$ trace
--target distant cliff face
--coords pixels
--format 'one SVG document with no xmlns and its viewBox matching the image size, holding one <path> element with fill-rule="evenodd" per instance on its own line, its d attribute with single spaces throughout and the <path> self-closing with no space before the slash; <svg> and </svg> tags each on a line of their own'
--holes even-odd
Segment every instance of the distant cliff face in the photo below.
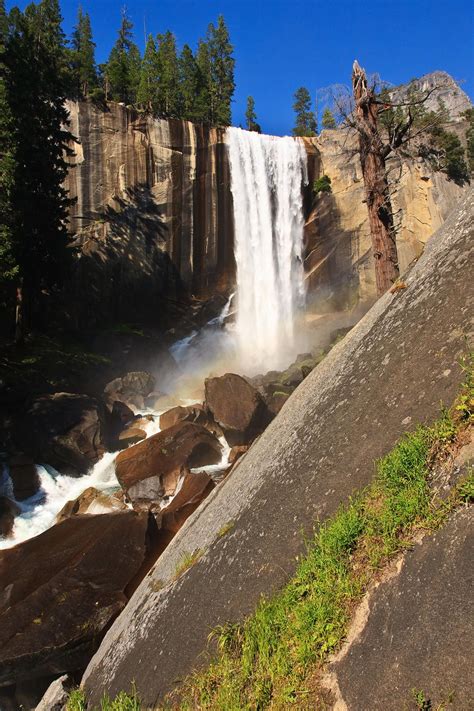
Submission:
<svg viewBox="0 0 474 711">
<path fill-rule="evenodd" d="M 70 229 L 75 235 L 80 254 L 73 283 L 74 296 L 83 299 L 83 318 L 98 319 L 109 316 L 134 320 L 157 312 L 164 298 L 174 298 L 181 293 L 204 295 L 224 289 L 234 275 L 233 226 L 228 164 L 223 130 L 194 125 L 186 121 L 153 119 L 111 102 L 104 111 L 90 102 L 71 103 L 69 107 L 71 120 L 70 130 L 77 139 L 66 186 L 76 201 L 70 211 Z"/>
<path fill-rule="evenodd" d="M 109 320 L 158 322 L 169 301 L 191 295 L 202 297 L 232 290 L 235 278 L 232 195 L 225 129 L 215 129 L 177 120 L 154 119 L 111 102 L 104 110 L 89 102 L 70 103 L 71 131 L 77 139 L 66 186 L 76 201 L 71 210 L 70 228 L 80 252 L 66 298 L 71 316 L 79 326 Z M 310 296 L 330 297 L 337 307 L 375 298 L 374 274 L 362 176 L 354 139 L 340 130 L 324 131 L 318 138 L 304 139 L 308 157 L 309 186 L 305 190 L 305 266 Z M 391 162 L 390 167 L 394 210 L 400 210 L 398 244 L 402 270 L 420 254 L 428 237 L 440 226 L 464 190 L 439 173 L 434 173 L 422 162 Z M 332 193 L 312 197 L 312 182 L 323 173 L 332 179 Z"/>
</svg>

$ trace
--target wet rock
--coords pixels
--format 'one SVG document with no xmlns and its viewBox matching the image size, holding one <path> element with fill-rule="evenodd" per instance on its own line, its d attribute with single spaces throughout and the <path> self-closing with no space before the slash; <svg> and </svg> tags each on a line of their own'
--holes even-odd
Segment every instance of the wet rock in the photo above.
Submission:
<svg viewBox="0 0 474 711">
<path fill-rule="evenodd" d="M 140 409 L 145 406 L 145 399 L 153 390 L 155 386 L 155 379 L 150 373 L 143 371 L 135 371 L 127 373 L 123 376 L 115 379 L 106 385 L 104 392 L 104 398 L 110 410 L 113 408 L 113 402 L 118 401 L 123 402 L 129 407 L 135 407 Z"/>
<path fill-rule="evenodd" d="M 247 452 L 249 447 L 246 445 L 240 445 L 242 446 L 238 446 L 232 447 L 232 448 L 229 454 L 228 460 L 230 464 L 232 464 L 236 462 L 241 456 Z"/>
<path fill-rule="evenodd" d="M 221 435 L 221 430 L 202 404 L 197 403 L 186 407 L 180 406 L 172 408 L 164 413 L 160 417 L 160 426 L 162 430 L 166 429 L 181 421 L 187 421 L 196 423 L 201 425 L 210 431 L 217 435 Z"/>
<path fill-rule="evenodd" d="M 130 510 L 98 516 L 73 516 L 39 535 L 0 554 L 0 686 L 36 678 L 70 672 L 83 668 L 97 647 L 106 628 L 127 603 L 126 589 L 142 567 L 147 553 L 148 516 Z"/>
<path fill-rule="evenodd" d="M 73 686 L 73 682 L 68 675 L 63 675 L 51 683 L 38 705 L 36 707 L 35 711 L 64 711 L 69 695 L 69 693 Z"/>
<path fill-rule="evenodd" d="M 186 520 L 214 488 L 215 484 L 207 473 L 203 472 L 189 473 L 185 475 L 180 489 L 169 505 L 161 511 L 159 527 L 162 531 L 166 531 L 173 534 L 177 533 Z"/>
<path fill-rule="evenodd" d="M 40 479 L 34 462 L 32 458 L 24 454 L 20 453 L 10 457 L 9 462 L 9 473 L 12 481 L 14 497 L 18 501 L 22 501 L 32 496 L 37 493 L 40 487 Z"/>
<path fill-rule="evenodd" d="M 234 446 L 248 444 L 263 431 L 269 420 L 267 408 L 263 398 L 256 388 L 239 375 L 229 373 L 219 377 L 205 379 L 205 402 L 214 419 L 220 426 L 229 445 Z"/>
<path fill-rule="evenodd" d="M 0 496 L 0 537 L 9 537 L 12 532 L 15 518 L 21 511 L 18 505 L 10 499 L 4 496 Z"/>
<path fill-rule="evenodd" d="M 119 448 L 127 447 L 131 445 L 136 444 L 146 438 L 146 432 L 132 423 L 131 425 L 121 432 L 118 438 L 119 442 Z"/>
<path fill-rule="evenodd" d="M 56 393 L 43 396 L 35 400 L 29 408 L 18 427 L 22 446 L 37 462 L 50 464 L 60 472 L 77 476 L 85 473 L 98 461 L 105 451 L 105 414 L 103 406 L 96 400 L 86 395 L 67 393 Z"/>
<path fill-rule="evenodd" d="M 119 400 L 113 402 L 111 414 L 113 419 L 122 426 L 127 424 L 134 419 L 135 415 L 133 411 L 126 403 Z"/>
<path fill-rule="evenodd" d="M 274 417 L 278 414 L 287 400 L 288 400 L 289 394 L 278 390 L 266 398 L 267 406 L 271 416 Z"/>
<path fill-rule="evenodd" d="M 201 425 L 188 422 L 178 422 L 177 424 L 120 453 L 116 460 L 116 475 L 125 492 L 134 505 L 138 507 L 147 507 L 174 493 L 180 477 L 192 468 L 216 463 L 220 460 L 222 448 L 217 438 Z"/>
<path fill-rule="evenodd" d="M 94 487 L 89 487 L 75 499 L 67 502 L 58 514 L 56 518 L 57 523 L 78 514 L 103 514 L 121 510 L 126 510 L 127 506 L 119 494 L 111 494 L 100 491 Z"/>
</svg>

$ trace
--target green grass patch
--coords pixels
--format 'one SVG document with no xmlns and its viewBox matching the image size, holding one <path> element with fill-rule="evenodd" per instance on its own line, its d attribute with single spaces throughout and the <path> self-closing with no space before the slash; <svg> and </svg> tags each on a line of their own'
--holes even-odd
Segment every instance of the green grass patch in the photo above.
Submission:
<svg viewBox="0 0 474 711">
<path fill-rule="evenodd" d="M 190 553 L 188 552 L 184 553 L 181 559 L 176 566 L 174 574 L 174 578 L 175 580 L 179 577 L 196 563 L 200 559 L 204 552 L 200 549 L 197 549 Z"/>
<path fill-rule="evenodd" d="M 471 359 L 466 384 L 451 411 L 445 411 L 432 427 L 421 427 L 402 437 L 393 450 L 377 463 L 374 482 L 355 496 L 329 519 L 317 526 L 293 577 L 283 589 L 269 598 L 262 597 L 254 613 L 240 624 L 224 624 L 209 634 L 216 647 L 215 656 L 207 668 L 191 675 L 177 692 L 178 696 L 168 698 L 168 708 L 234 711 L 289 708 L 315 708 L 313 674 L 340 646 L 346 635 L 354 607 L 362 598 L 375 574 L 399 552 L 412 545 L 416 530 L 432 531 L 441 525 L 455 506 L 472 501 L 474 496 L 474 475 L 472 471 L 453 489 L 446 500 L 437 499 L 430 488 L 430 474 L 434 461 L 441 461 L 465 429 L 474 422 L 474 373 Z M 184 557 L 176 571 L 176 577 L 190 567 L 202 553 L 198 551 Z M 101 708 L 121 710 L 134 708 L 121 705 Z M 68 711 L 82 711 L 81 707 L 68 706 Z M 419 708 L 425 708 L 421 695 Z"/>
</svg>

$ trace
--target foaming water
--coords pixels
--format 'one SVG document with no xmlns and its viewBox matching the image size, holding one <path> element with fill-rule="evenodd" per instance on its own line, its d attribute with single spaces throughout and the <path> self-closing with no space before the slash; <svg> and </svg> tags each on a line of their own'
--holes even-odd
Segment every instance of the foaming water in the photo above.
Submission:
<svg viewBox="0 0 474 711">
<path fill-rule="evenodd" d="M 295 322 L 304 305 L 305 293 L 302 255 L 304 222 L 302 199 L 302 185 L 307 182 L 307 159 L 303 142 L 289 137 L 277 138 L 230 127 L 226 133 L 229 154 L 232 192 L 234 206 L 235 254 L 237 269 L 237 312 L 235 338 L 240 370 L 248 374 L 282 367 L 290 361 L 296 350 Z"/>
<path fill-rule="evenodd" d="M 22 512 L 15 518 L 13 536 L 9 538 L 0 538 L 0 549 L 9 548 L 23 541 L 33 537 L 48 529 L 54 524 L 56 517 L 67 501 L 75 499 L 90 486 L 103 491 L 121 488 L 115 476 L 115 460 L 117 452 L 105 454 L 92 468 L 89 473 L 80 477 L 74 477 L 61 474 L 49 465 L 37 465 L 37 470 L 40 481 L 40 489 L 33 497 L 21 502 L 16 502 Z"/>
</svg>

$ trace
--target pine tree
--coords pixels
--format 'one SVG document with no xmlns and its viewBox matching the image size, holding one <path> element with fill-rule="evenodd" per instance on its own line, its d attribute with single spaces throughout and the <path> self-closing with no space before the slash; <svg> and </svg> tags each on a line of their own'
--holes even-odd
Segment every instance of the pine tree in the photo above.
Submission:
<svg viewBox="0 0 474 711">
<path fill-rule="evenodd" d="M 185 44 L 178 60 L 179 70 L 180 117 L 186 120 L 197 122 L 205 122 L 207 115 L 207 107 L 202 100 L 202 96 L 205 89 L 205 81 L 197 61 L 189 45 Z"/>
<path fill-rule="evenodd" d="M 105 70 L 106 97 L 110 99 L 132 105 L 136 100 L 140 76 L 141 61 L 139 49 L 133 41 L 133 25 L 123 9 L 121 24 L 116 42 L 111 51 Z"/>
<path fill-rule="evenodd" d="M 337 127 L 335 117 L 331 111 L 328 107 L 323 111 L 322 122 L 322 129 L 336 129 Z"/>
<path fill-rule="evenodd" d="M 147 41 L 145 52 L 141 65 L 140 78 L 137 95 L 137 103 L 149 111 L 156 113 L 157 109 L 157 99 L 159 78 L 156 45 L 153 36 L 150 34 Z"/>
<path fill-rule="evenodd" d="M 247 99 L 247 106 L 245 115 L 246 119 L 246 124 L 247 130 L 256 132 L 261 134 L 261 129 L 260 125 L 256 121 L 257 117 L 255 111 L 255 99 L 250 95 Z"/>
<path fill-rule="evenodd" d="M 315 136 L 317 133 L 317 124 L 315 115 L 311 110 L 311 99 L 309 91 L 305 87 L 301 87 L 294 93 L 294 101 L 293 108 L 296 114 L 296 120 L 293 132 L 293 136 Z"/>
<path fill-rule="evenodd" d="M 176 41 L 174 36 L 169 30 L 166 33 L 157 35 L 158 45 L 156 54 L 158 71 L 157 102 L 157 108 L 159 115 L 167 117 L 179 117 L 179 77 L 178 62 L 176 48 Z"/>
<path fill-rule="evenodd" d="M 9 92 L 16 139 L 16 163 L 12 193 L 12 240 L 17 271 L 17 340 L 21 340 L 25 329 L 36 318 L 37 296 L 45 288 L 51 288 L 60 283 L 69 261 L 67 215 L 70 202 L 63 186 L 68 167 L 63 155 L 70 153 L 68 146 L 71 136 L 67 129 L 68 115 L 65 103 L 68 87 L 67 54 L 65 37 L 61 27 L 62 20 L 57 0 L 42 0 L 38 5 L 30 4 L 23 15 L 15 8 L 11 14 L 11 28 L 7 57 L 11 74 Z"/>
<path fill-rule="evenodd" d="M 226 126 L 231 124 L 231 103 L 235 88 L 234 75 L 235 60 L 232 55 L 233 49 L 223 16 L 219 15 L 216 27 L 211 23 L 208 28 L 207 39 L 207 44 L 209 56 L 209 83 L 208 87 L 210 98 L 210 120 L 212 124 Z"/>
<path fill-rule="evenodd" d="M 95 44 L 92 39 L 92 32 L 90 18 L 88 13 L 83 13 L 82 9 L 79 5 L 77 22 L 72 35 L 72 59 L 73 79 L 76 90 L 79 96 L 86 97 L 97 85 L 97 72 L 95 60 Z"/>
<path fill-rule="evenodd" d="M 196 62 L 200 75 L 200 84 L 196 99 L 196 112 L 201 122 L 210 124 L 213 123 L 214 110 L 211 104 L 211 93 L 210 88 L 212 80 L 211 63 L 209 49 L 207 42 L 201 39 L 198 44 L 198 48 L 196 56 Z"/>
</svg>

